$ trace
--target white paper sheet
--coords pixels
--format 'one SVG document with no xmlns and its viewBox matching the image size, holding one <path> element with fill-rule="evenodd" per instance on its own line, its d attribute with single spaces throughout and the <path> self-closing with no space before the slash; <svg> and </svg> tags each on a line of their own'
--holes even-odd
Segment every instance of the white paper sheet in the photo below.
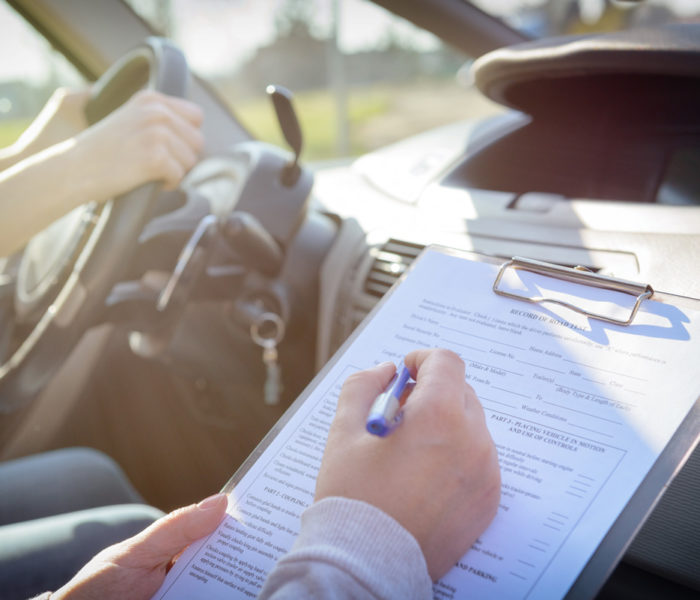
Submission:
<svg viewBox="0 0 700 600">
<path fill-rule="evenodd" d="M 194 545 L 178 560 L 155 599 L 255 597 L 274 563 L 292 544 L 298 532 L 300 514 L 313 500 L 315 479 L 342 382 L 350 373 L 387 360 L 398 361 L 415 348 L 448 347 L 461 355 L 467 365 L 467 379 L 483 403 L 489 428 L 497 446 L 502 474 L 502 499 L 496 519 L 471 549 L 434 588 L 435 598 L 487 599 L 562 598 L 694 403 L 700 391 L 700 316 L 696 313 L 647 300 L 632 326 L 620 327 L 573 316 L 570 311 L 542 307 L 496 296 L 490 289 L 498 267 L 430 250 L 418 261 L 407 279 L 393 292 L 232 491 L 230 514 L 216 533 Z M 591 303 L 618 303 L 617 294 L 518 272 L 503 284 L 530 290 L 544 286 L 562 295 L 584 295 Z"/>
</svg>

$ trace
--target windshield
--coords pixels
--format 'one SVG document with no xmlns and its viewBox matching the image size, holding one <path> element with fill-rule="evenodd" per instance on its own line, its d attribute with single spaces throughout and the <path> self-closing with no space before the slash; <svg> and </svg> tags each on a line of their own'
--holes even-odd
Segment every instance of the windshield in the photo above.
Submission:
<svg viewBox="0 0 700 600">
<path fill-rule="evenodd" d="M 254 137 L 279 145 L 285 145 L 265 89 L 270 84 L 284 85 L 295 94 L 295 103 L 304 134 L 303 161 L 322 161 L 361 155 L 423 131 L 462 120 L 479 119 L 504 109 L 484 98 L 473 86 L 470 75 L 471 57 L 442 42 L 438 37 L 365 0 L 128 0 L 128 4 L 158 32 L 168 36 L 183 49 L 194 72 L 209 82 Z M 473 3 L 533 37 L 614 29 L 670 20 L 688 20 L 700 14 L 700 0 L 679 0 L 615 3 L 604 0 L 479 0 Z"/>
<path fill-rule="evenodd" d="M 477 118 L 501 109 L 471 87 L 468 77 L 470 57 L 442 43 L 439 38 L 365 0 L 186 0 L 156 1 L 130 0 L 131 6 L 157 30 L 169 36 L 183 49 L 194 72 L 207 80 L 255 138 L 284 146 L 265 88 L 270 84 L 284 85 L 295 94 L 295 103 L 304 135 L 303 159 L 307 162 L 357 156 L 425 130 L 463 119 Z"/>
</svg>

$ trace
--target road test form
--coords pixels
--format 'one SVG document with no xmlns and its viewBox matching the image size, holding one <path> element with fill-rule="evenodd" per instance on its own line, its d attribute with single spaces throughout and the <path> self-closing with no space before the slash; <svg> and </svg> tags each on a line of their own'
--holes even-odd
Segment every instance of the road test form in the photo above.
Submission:
<svg viewBox="0 0 700 600">
<path fill-rule="evenodd" d="M 494 521 L 449 573 L 434 585 L 434 598 L 507 599 L 564 597 L 684 420 L 700 395 L 700 312 L 646 299 L 631 325 L 625 327 L 587 318 L 563 308 L 529 304 L 497 295 L 491 290 L 499 265 L 467 259 L 449 252 L 429 248 L 308 388 L 230 483 L 229 515 L 214 534 L 192 545 L 176 563 L 155 598 L 164 600 L 202 598 L 255 598 L 276 560 L 290 548 L 298 532 L 301 512 L 313 502 L 315 480 L 342 383 L 351 373 L 391 359 L 398 364 L 410 350 L 443 346 L 457 352 L 466 363 L 467 378 L 484 406 L 488 426 L 498 450 L 502 479 L 501 503 Z M 594 307 L 617 310 L 621 294 L 603 289 L 592 289 L 518 270 L 503 281 L 513 289 L 581 298 Z"/>
</svg>

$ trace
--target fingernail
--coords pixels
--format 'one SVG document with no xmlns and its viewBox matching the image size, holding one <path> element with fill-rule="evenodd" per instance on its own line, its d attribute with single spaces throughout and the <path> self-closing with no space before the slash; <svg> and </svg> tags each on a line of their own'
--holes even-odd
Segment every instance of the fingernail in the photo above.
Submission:
<svg viewBox="0 0 700 600">
<path fill-rule="evenodd" d="M 218 493 L 207 498 L 201 501 L 197 504 L 197 508 L 201 510 L 209 510 L 216 507 L 220 504 L 222 498 L 226 498 L 226 494 L 222 493 Z"/>
<path fill-rule="evenodd" d="M 378 369 L 383 369 L 389 366 L 390 365 L 394 367 L 395 369 L 395 364 L 391 361 L 384 361 L 376 366 L 375 368 Z"/>
</svg>

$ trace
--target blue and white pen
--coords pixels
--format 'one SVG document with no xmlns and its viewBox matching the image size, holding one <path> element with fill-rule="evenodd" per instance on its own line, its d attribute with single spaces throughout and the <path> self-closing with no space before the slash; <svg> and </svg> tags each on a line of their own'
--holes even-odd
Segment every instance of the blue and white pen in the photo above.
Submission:
<svg viewBox="0 0 700 600">
<path fill-rule="evenodd" d="M 390 433 L 401 420 L 401 410 L 400 399 L 410 379 L 410 373 L 402 363 L 394 376 L 387 386 L 384 392 L 377 397 L 371 407 L 366 424 L 366 428 L 369 433 L 382 437 Z"/>
</svg>

